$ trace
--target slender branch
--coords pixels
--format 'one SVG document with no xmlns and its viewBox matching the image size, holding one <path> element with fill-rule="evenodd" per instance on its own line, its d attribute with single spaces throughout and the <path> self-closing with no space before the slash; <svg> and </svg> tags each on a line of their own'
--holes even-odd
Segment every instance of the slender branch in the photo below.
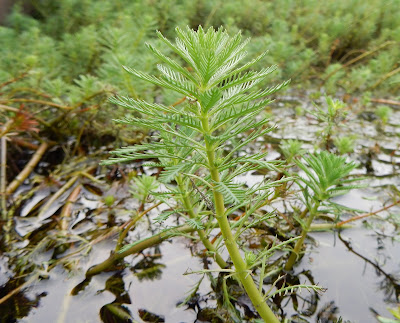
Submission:
<svg viewBox="0 0 400 323">
<path fill-rule="evenodd" d="M 66 231 L 68 227 L 68 219 L 70 216 L 72 209 L 72 203 L 74 203 L 77 199 L 80 193 L 81 189 L 81 185 L 77 185 L 71 193 L 66 202 L 60 214 L 61 224 L 60 222 L 60 227 L 61 231 Z"/>
<path fill-rule="evenodd" d="M 221 256 L 218 252 L 213 244 L 209 240 L 205 231 L 201 229 L 200 229 L 196 231 L 199 235 L 200 239 L 205 247 L 207 248 L 207 250 L 214 254 L 215 258 L 216 261 L 221 268 L 225 268 L 229 266 L 228 265 Z M 193 208 L 192 204 L 190 201 L 187 193 L 183 193 L 182 197 L 183 203 L 190 217 L 190 218 L 194 219 L 198 217 L 197 216 L 194 211 Z M 181 176 L 178 176 L 176 179 L 177 182 L 179 187 L 182 192 L 187 192 L 187 191 L 183 185 L 183 181 Z"/>
<path fill-rule="evenodd" d="M 306 222 L 302 230 L 302 232 L 300 238 L 296 243 L 294 248 L 288 260 L 285 265 L 284 269 L 287 271 L 291 270 L 298 258 L 302 247 L 303 247 L 304 242 L 307 235 L 310 230 L 311 225 L 313 220 L 317 214 L 318 208 L 320 204 L 319 202 L 316 202 L 311 210 Z"/>
<path fill-rule="evenodd" d="M 6 155 L 7 146 L 6 137 L 4 136 L 2 137 L 1 138 L 1 157 L 0 166 L 1 164 L 0 170 L 1 168 L 0 177 L 0 188 L 1 200 L 2 216 L 3 220 L 7 220 L 7 213 L 6 206 L 7 208 L 6 189 L 6 164 L 7 160 Z"/>
<path fill-rule="evenodd" d="M 18 146 L 26 148 L 30 150 L 36 150 L 40 147 L 38 145 L 31 143 L 19 138 L 13 137 L 9 137 L 10 141 L 18 145 Z"/>
<path fill-rule="evenodd" d="M 396 294 L 397 299 L 400 293 L 400 285 L 394 276 L 384 271 L 377 263 L 372 261 L 366 257 L 356 251 L 352 247 L 350 242 L 345 240 L 339 232 L 338 237 L 344 244 L 348 249 L 351 252 L 373 266 L 376 270 L 377 271 L 384 275 L 390 282 L 393 286 L 395 290 Z"/>
<path fill-rule="evenodd" d="M 36 280 L 38 279 L 39 275 L 37 272 L 36 274 L 32 275 L 28 281 L 27 279 L 27 281 L 16 288 L 0 299 L 0 305 L 19 292 L 23 289 L 28 286 Z"/>
<path fill-rule="evenodd" d="M 387 206 L 373 212 L 367 213 L 362 215 L 356 216 L 344 221 L 342 221 L 336 224 L 336 227 L 340 227 L 347 223 L 362 219 L 376 214 L 386 210 L 400 203 L 400 200 L 398 200 L 393 203 Z"/>
<path fill-rule="evenodd" d="M 6 136 L 5 135 L 9 132 L 10 132 L 11 129 L 13 124 L 13 120 L 8 120 L 3 126 L 1 131 L 0 133 L 0 137 Z"/>
<path fill-rule="evenodd" d="M 77 175 L 73 177 L 66 183 L 54 194 L 52 196 L 45 204 L 41 209 L 38 215 L 39 220 L 40 219 L 52 204 L 65 192 L 76 182 L 79 177 L 78 175 Z"/>
<path fill-rule="evenodd" d="M 335 74 L 340 70 L 345 68 L 353 64 L 370 55 L 390 45 L 392 45 L 396 43 L 395 41 L 387 41 L 379 46 L 358 56 L 337 68 L 337 69 L 334 70 L 325 77 L 324 82 L 326 82 L 329 78 Z"/>
<path fill-rule="evenodd" d="M 379 99 L 373 98 L 372 97 L 371 102 L 381 103 L 383 104 L 396 105 L 400 106 L 400 102 L 398 101 L 391 100 L 385 99 Z"/>
<path fill-rule="evenodd" d="M 147 214 L 152 210 L 156 208 L 162 204 L 164 202 L 159 202 L 145 210 L 130 220 L 126 222 L 122 227 L 121 225 L 121 229 L 124 228 L 119 237 L 117 243 L 115 251 L 118 252 L 122 246 L 124 240 L 129 231 L 143 216 Z"/>
<path fill-rule="evenodd" d="M 5 103 L 12 102 L 33 103 L 41 104 L 42 105 L 46 105 L 58 108 L 64 110 L 71 110 L 74 108 L 66 106 L 65 106 L 49 101 L 48 101 L 33 99 L 13 98 L 15 99 L 0 100 L 0 103 L 7 104 Z"/>
<path fill-rule="evenodd" d="M 16 77 L 12 79 L 7 81 L 0 84 L 0 88 L 4 87 L 10 84 L 14 83 L 28 75 L 28 72 L 24 72 L 22 73 Z"/>
<path fill-rule="evenodd" d="M 20 112 L 20 109 L 19 109 L 2 104 L 0 104 L 0 109 L 17 113 L 18 112 Z M 34 115 L 30 116 L 40 123 L 48 127 L 50 127 L 50 124 L 41 118 L 38 117 Z"/>
<path fill-rule="evenodd" d="M 100 180 L 90 174 L 86 171 L 81 171 L 80 174 L 81 175 L 88 178 L 89 179 L 93 182 L 94 182 L 98 184 L 104 185 L 104 183 Z"/>
<path fill-rule="evenodd" d="M 8 186 L 6 190 L 6 194 L 10 194 L 14 192 L 23 182 L 30 174 L 39 162 L 49 145 L 47 142 L 43 142 L 33 156 L 26 166 L 24 168 Z"/>
<path fill-rule="evenodd" d="M 183 97 L 177 101 L 171 105 L 174 107 L 182 103 L 186 100 L 186 97 Z"/>
<path fill-rule="evenodd" d="M 400 67 L 399 67 L 384 75 L 376 82 L 368 88 L 368 90 L 372 90 L 379 86 L 379 85 L 387 79 L 400 72 Z"/>
</svg>

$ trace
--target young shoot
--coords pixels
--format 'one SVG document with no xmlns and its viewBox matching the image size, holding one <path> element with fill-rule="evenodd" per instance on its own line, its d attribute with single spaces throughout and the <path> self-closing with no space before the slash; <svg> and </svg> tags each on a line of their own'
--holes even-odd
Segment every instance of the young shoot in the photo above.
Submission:
<svg viewBox="0 0 400 323">
<path fill-rule="evenodd" d="M 383 125 L 386 125 L 389 119 L 393 112 L 393 111 L 390 107 L 381 105 L 382 106 L 378 106 L 375 111 L 375 115 L 379 118 Z"/>
<path fill-rule="evenodd" d="M 346 117 L 347 113 L 344 109 L 346 105 L 342 102 L 338 100 L 333 100 L 330 96 L 325 98 L 327 106 L 327 109 L 322 109 L 315 105 L 316 111 L 310 112 L 320 121 L 324 124 L 324 128 L 321 132 L 321 136 L 323 139 L 322 143 L 326 150 L 330 151 L 330 146 L 332 142 L 332 136 L 334 133 L 335 128 L 337 128 L 340 122 Z"/>
<path fill-rule="evenodd" d="M 283 141 L 280 147 L 281 150 L 286 159 L 288 164 L 290 164 L 293 158 L 298 157 L 304 154 L 306 152 L 305 151 L 302 147 L 302 143 L 299 141 L 295 139 L 290 139 Z"/>
<path fill-rule="evenodd" d="M 291 270 L 296 261 L 299 257 L 303 244 L 313 221 L 318 215 L 321 208 L 329 209 L 330 208 L 338 209 L 341 206 L 330 201 L 331 198 L 346 193 L 352 189 L 361 187 L 356 185 L 349 185 L 357 179 L 346 179 L 352 170 L 358 166 L 353 162 L 347 162 L 345 157 L 338 156 L 332 153 L 321 151 L 323 152 L 310 154 L 309 157 L 304 157 L 303 160 L 295 160 L 296 165 L 305 173 L 305 176 L 299 176 L 298 186 L 300 186 L 306 208 L 307 217 L 299 219 L 302 229 L 300 239 L 296 241 L 295 246 L 285 266 L 286 271 Z"/>
<path fill-rule="evenodd" d="M 340 155 L 351 153 L 354 151 L 355 141 L 355 140 L 354 136 L 341 136 L 343 137 L 339 137 L 335 138 L 333 142 L 337 149 Z"/>
</svg>

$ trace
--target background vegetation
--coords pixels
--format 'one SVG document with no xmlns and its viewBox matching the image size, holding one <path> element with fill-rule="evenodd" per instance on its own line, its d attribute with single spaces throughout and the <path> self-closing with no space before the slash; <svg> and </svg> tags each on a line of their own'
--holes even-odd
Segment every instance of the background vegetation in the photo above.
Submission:
<svg viewBox="0 0 400 323">
<path fill-rule="evenodd" d="M 201 23 L 205 28 L 223 26 L 231 33 L 242 30 L 245 36 L 253 37 L 248 50 L 251 58 L 268 49 L 270 53 L 255 69 L 278 63 L 280 67 L 273 77 L 275 82 L 292 79 L 291 88 L 321 89 L 330 94 L 351 94 L 369 99 L 370 93 L 395 96 L 400 87 L 400 20 L 398 16 L 399 1 L 363 1 L 357 0 L 321 1 L 269 1 L 249 0 L 244 3 L 236 0 L 226 1 L 163 1 L 144 0 L 138 1 L 119 0 L 113 1 L 75 0 L 45 1 L 30 1 L 31 11 L 29 15 L 21 13 L 21 6 L 15 6 L 4 26 L 0 27 L 0 38 L 2 42 L 0 68 L 1 103 L 17 107 L 21 104 L 47 121 L 47 125 L 61 136 L 72 134 L 77 137 L 96 133 L 96 137 L 108 134 L 116 135 L 115 127 L 108 127 L 112 115 L 118 114 L 118 110 L 107 102 L 106 98 L 116 93 L 133 97 L 170 103 L 179 98 L 166 96 L 163 91 L 128 76 L 121 66 L 140 66 L 142 70 L 151 73 L 155 71 L 156 60 L 145 48 L 145 42 L 154 43 L 167 51 L 155 36 L 154 30 L 159 30 L 167 37 L 174 37 L 173 31 L 176 26 L 196 28 Z"/>
</svg>

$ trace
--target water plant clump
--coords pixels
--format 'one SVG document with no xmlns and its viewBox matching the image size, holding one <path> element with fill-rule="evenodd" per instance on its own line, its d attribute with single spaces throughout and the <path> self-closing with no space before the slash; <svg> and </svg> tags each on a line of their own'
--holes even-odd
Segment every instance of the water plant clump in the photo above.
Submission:
<svg viewBox="0 0 400 323">
<path fill-rule="evenodd" d="M 351 136 L 343 136 L 339 137 L 336 137 L 333 141 L 340 155 L 344 154 L 351 153 L 354 151 L 355 142 L 355 138 Z"/>
<path fill-rule="evenodd" d="M 238 237 L 245 229 L 243 220 L 236 228 L 229 220 L 229 216 L 240 208 L 246 207 L 244 219 L 248 219 L 250 215 L 262 205 L 270 193 L 270 189 L 279 184 L 275 182 L 262 182 L 250 187 L 235 180 L 241 174 L 263 168 L 277 171 L 279 163 L 265 161 L 266 151 L 261 151 L 253 155 L 239 154 L 240 149 L 257 138 L 273 130 L 266 118 L 256 119 L 271 100 L 266 97 L 276 92 L 288 84 L 287 82 L 262 90 L 257 87 L 277 66 L 268 67 L 258 71 L 248 70 L 264 57 L 264 53 L 242 65 L 238 65 L 246 56 L 245 47 L 249 40 L 243 41 L 240 33 L 231 37 L 221 28 L 217 30 L 210 28 L 206 31 L 200 27 L 196 30 L 176 28 L 177 36 L 175 45 L 158 32 L 159 37 L 164 43 L 168 47 L 184 61 L 183 65 L 173 58 L 167 56 L 151 45 L 147 47 L 165 64 L 157 66 L 162 75 L 161 77 L 152 76 L 129 67 L 124 68 L 136 77 L 180 94 L 186 99 L 183 105 L 171 106 L 123 97 L 115 97 L 111 101 L 141 115 L 138 117 L 125 116 L 117 122 L 132 125 L 138 125 L 157 131 L 152 142 L 119 149 L 113 152 L 115 156 L 103 164 L 147 159 L 152 161 L 145 164 L 161 168 L 159 180 L 166 185 L 167 191 L 155 195 L 165 201 L 172 197 L 179 201 L 182 213 L 187 214 L 187 223 L 197 230 L 203 243 L 215 257 L 219 265 L 225 269 L 227 265 L 220 257 L 217 248 L 208 240 L 206 232 L 202 230 L 215 219 L 222 234 L 225 246 L 234 265 L 233 275 L 240 281 L 261 317 L 267 322 L 279 322 L 265 301 L 266 297 L 252 277 L 251 269 L 257 257 L 250 258 L 248 253 L 244 260 L 237 242 Z M 229 146 L 229 141 L 246 132 L 242 140 L 234 147 Z"/>
<path fill-rule="evenodd" d="M 383 125 L 385 125 L 388 121 L 393 113 L 393 111 L 390 107 L 381 105 L 382 106 L 378 106 L 375 111 L 376 116 L 379 118 Z"/>
<path fill-rule="evenodd" d="M 306 207 L 298 219 L 301 226 L 301 235 L 284 267 L 285 270 L 291 270 L 296 262 L 299 258 L 304 241 L 310 229 L 313 222 L 318 216 L 322 212 L 326 213 L 330 212 L 335 213 L 340 212 L 346 208 L 332 201 L 331 198 L 344 194 L 355 188 L 359 188 L 361 185 L 354 185 L 353 182 L 359 179 L 348 179 L 346 178 L 352 170 L 356 168 L 357 164 L 353 162 L 347 162 L 345 158 L 326 151 L 321 152 L 311 154 L 307 157 L 303 157 L 303 160 L 295 160 L 296 165 L 305 173 L 305 176 L 300 176 L 298 181 L 303 197 L 303 201 Z"/>
</svg>

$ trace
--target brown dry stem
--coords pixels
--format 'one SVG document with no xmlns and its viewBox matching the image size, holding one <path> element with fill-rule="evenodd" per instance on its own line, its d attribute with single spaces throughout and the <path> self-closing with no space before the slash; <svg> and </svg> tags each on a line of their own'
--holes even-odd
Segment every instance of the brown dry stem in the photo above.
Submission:
<svg viewBox="0 0 400 323">
<path fill-rule="evenodd" d="M 362 215 L 356 216 L 344 221 L 342 221 L 336 224 L 337 229 L 347 223 L 362 219 L 370 216 L 375 215 L 392 207 L 400 203 L 400 200 L 398 200 L 393 203 L 376 211 L 367 213 Z"/>
<path fill-rule="evenodd" d="M 6 190 L 6 194 L 10 194 L 14 192 L 23 182 L 31 173 L 41 159 L 43 155 L 49 146 L 48 142 L 43 142 L 39 147 L 28 163 L 24 168 L 15 178 L 8 186 Z"/>
</svg>

